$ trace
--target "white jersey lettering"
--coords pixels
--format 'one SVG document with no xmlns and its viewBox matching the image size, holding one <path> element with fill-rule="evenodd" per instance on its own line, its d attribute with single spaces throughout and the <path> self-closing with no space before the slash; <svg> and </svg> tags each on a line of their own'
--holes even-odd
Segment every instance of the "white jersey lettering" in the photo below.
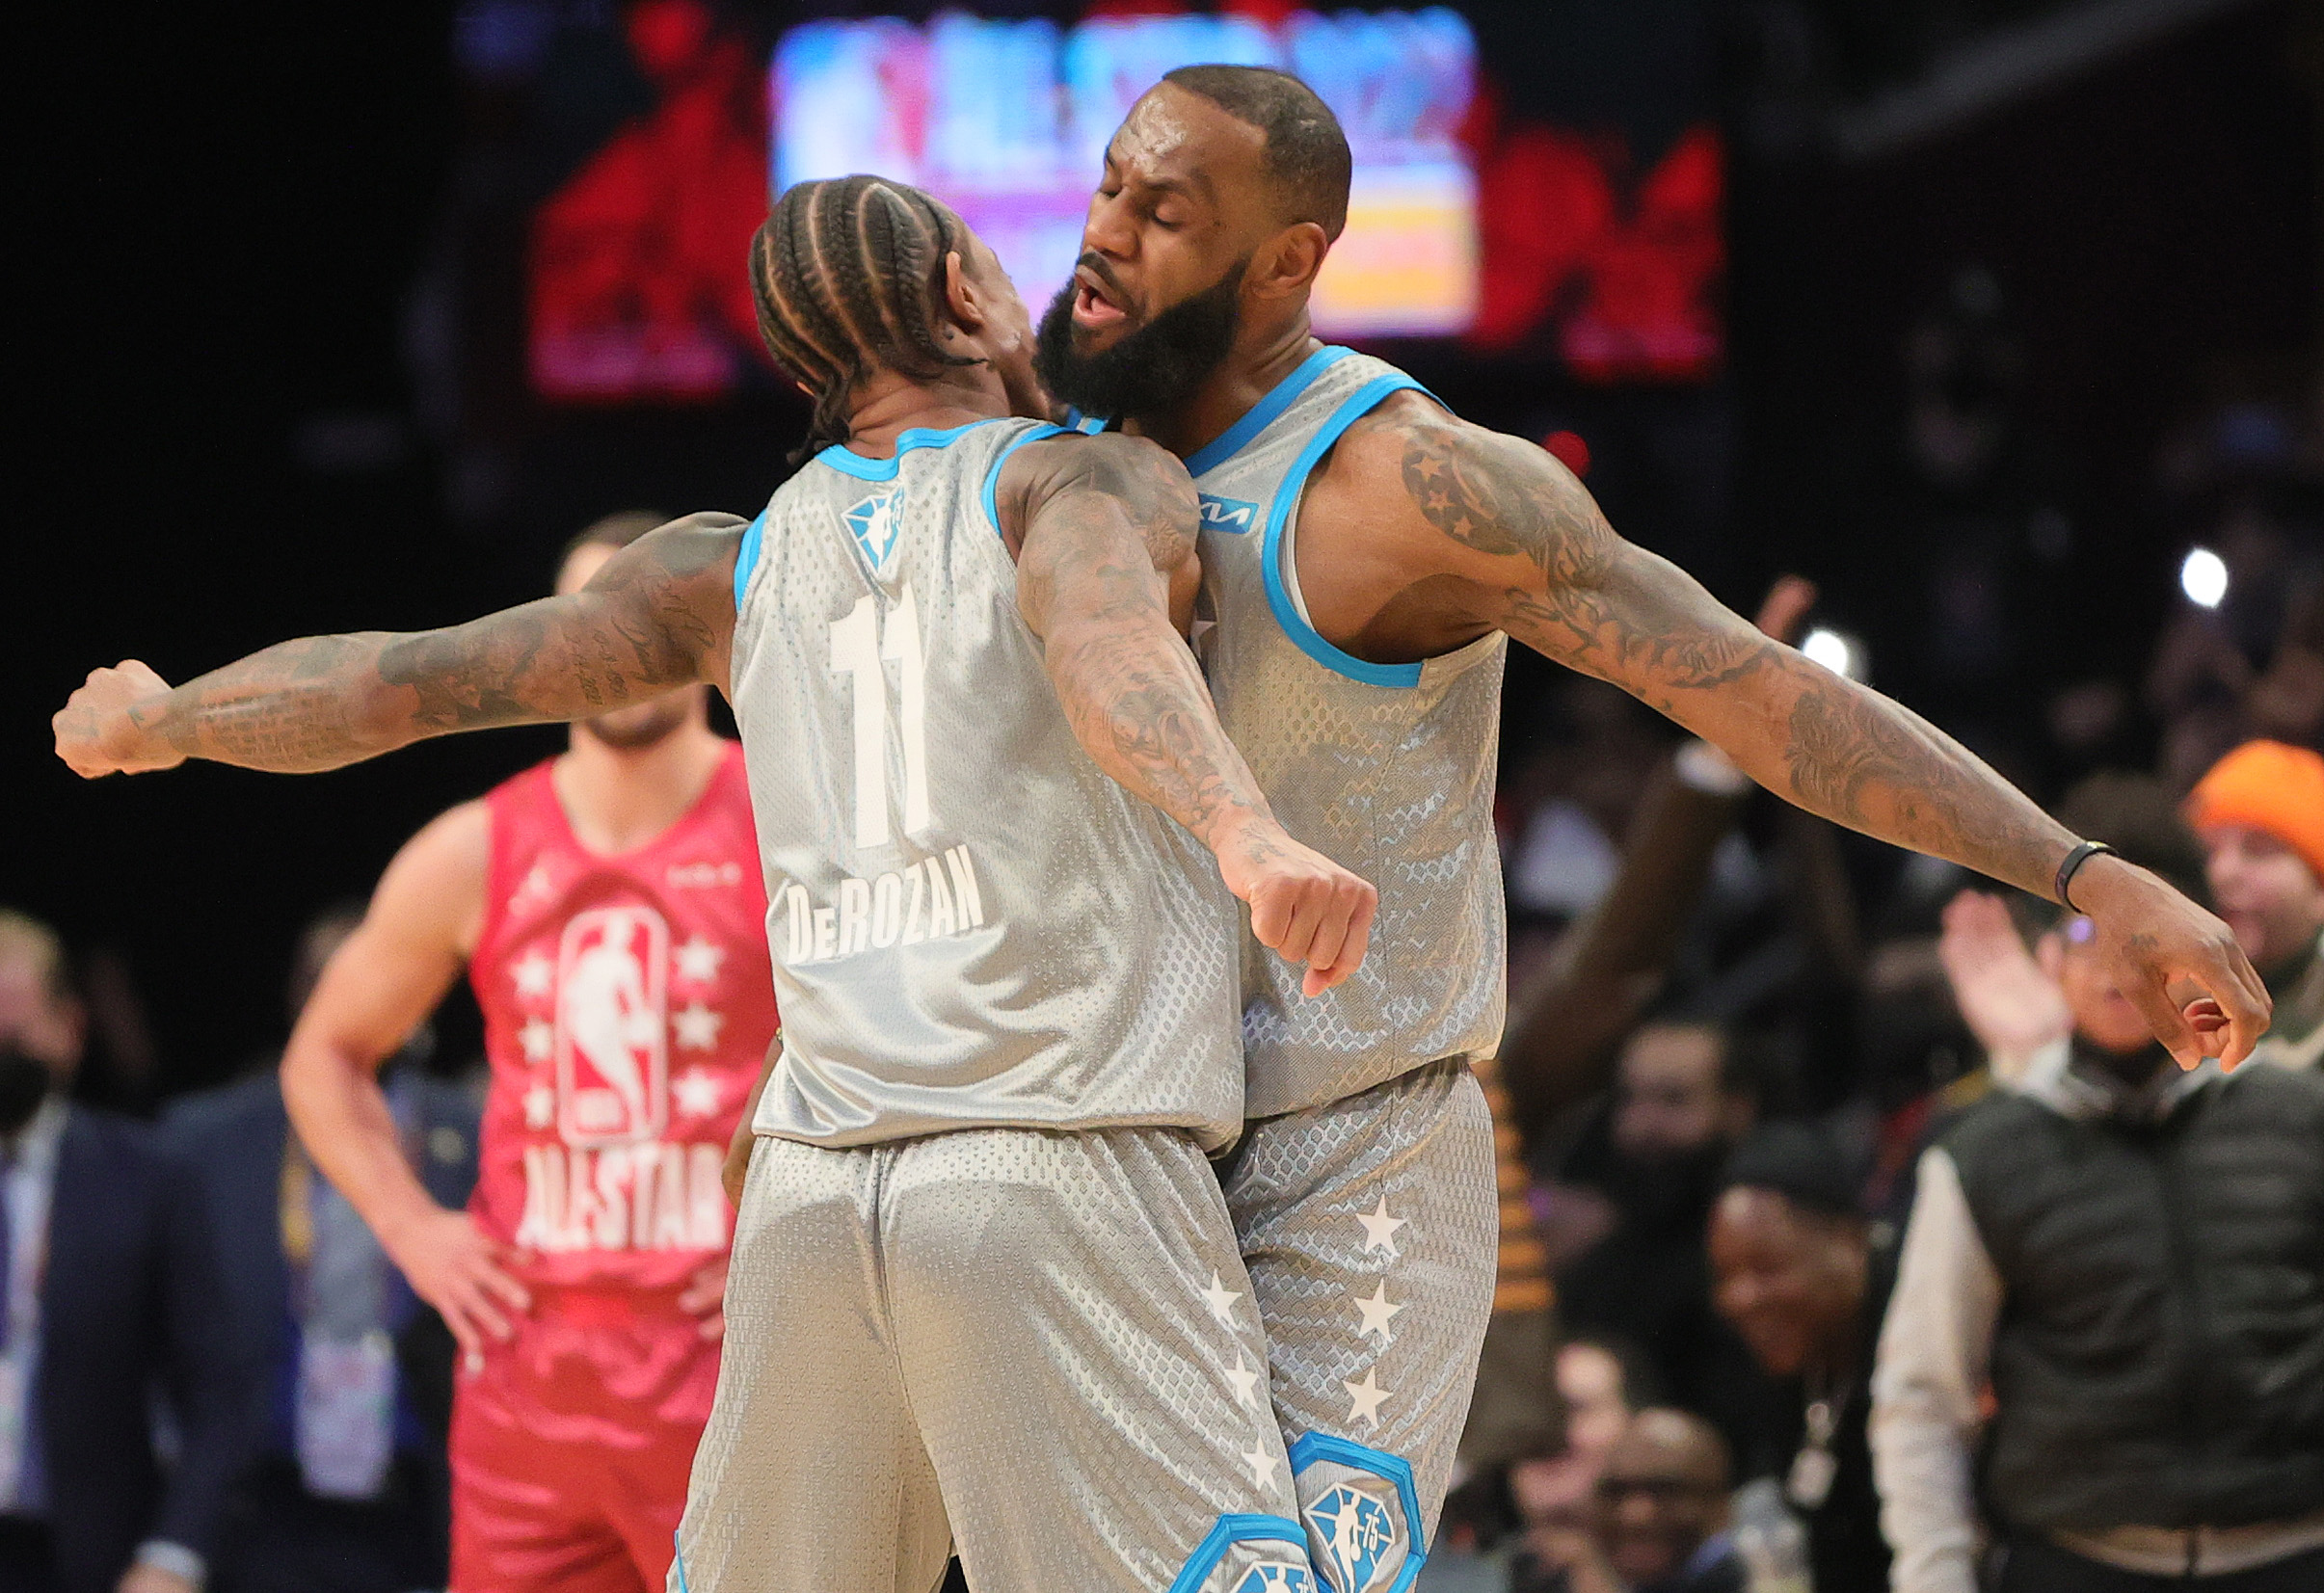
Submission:
<svg viewBox="0 0 2324 1593">
<path fill-rule="evenodd" d="M 868 881 L 848 875 L 838 882 L 836 906 L 815 905 L 804 886 L 794 882 L 782 888 L 780 897 L 787 967 L 828 962 L 870 951 L 953 937 L 985 927 L 988 922 L 973 851 L 966 842 Z"/>
</svg>

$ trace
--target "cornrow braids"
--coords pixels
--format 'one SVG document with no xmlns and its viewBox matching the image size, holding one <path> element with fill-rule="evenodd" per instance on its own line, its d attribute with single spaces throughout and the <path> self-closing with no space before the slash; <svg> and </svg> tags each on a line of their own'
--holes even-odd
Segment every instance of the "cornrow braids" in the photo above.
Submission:
<svg viewBox="0 0 2324 1593">
<path fill-rule="evenodd" d="M 849 438 L 848 400 L 856 384 L 875 368 L 923 378 L 976 360 L 947 352 L 938 332 L 944 306 L 946 256 L 965 248 L 966 229 L 951 212 L 921 190 L 873 175 L 860 175 L 797 183 L 782 195 L 752 241 L 750 260 L 759 329 L 770 358 L 810 388 L 815 405 L 810 434 L 793 462 Z"/>
</svg>

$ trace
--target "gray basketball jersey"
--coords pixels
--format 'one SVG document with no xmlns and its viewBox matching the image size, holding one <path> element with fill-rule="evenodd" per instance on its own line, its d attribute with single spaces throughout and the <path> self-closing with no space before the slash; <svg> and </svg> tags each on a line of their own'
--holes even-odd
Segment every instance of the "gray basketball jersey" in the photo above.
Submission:
<svg viewBox="0 0 2324 1593">
<path fill-rule="evenodd" d="M 1420 385 L 1385 362 L 1336 346 L 1317 352 L 1226 433 L 1186 462 L 1200 492 L 1205 597 L 1214 625 L 1202 638 L 1206 672 L 1225 727 L 1248 761 L 1278 817 L 1296 837 L 1375 883 L 1380 898 L 1369 954 L 1356 974 L 1319 999 L 1300 996 L 1302 971 L 1244 938 L 1242 985 L 1247 1114 L 1260 1118 L 1343 1099 L 1435 1059 L 1490 1053 L 1498 1044 L 1505 1013 L 1506 916 L 1492 812 L 1505 639 L 1499 632 L 1426 663 L 1381 666 L 1351 657 L 1323 639 L 1305 619 L 1293 555 L 1301 494 L 1310 472 L 1349 425 L 1392 394 Z"/>
<path fill-rule="evenodd" d="M 770 903 L 768 928 L 786 1049 L 754 1119 L 757 1132 L 830 1146 L 860 1145 L 962 1127 L 1184 1127 L 1214 1147 L 1241 1130 L 1234 903 L 1207 851 L 1173 821 L 1110 782 L 1075 739 L 1017 603 L 1016 569 L 999 529 L 993 489 L 1012 449 L 1056 431 L 1030 421 L 992 420 L 948 431 L 906 430 L 890 461 L 830 447 L 785 484 L 746 533 L 737 566 L 733 687 Z"/>
</svg>

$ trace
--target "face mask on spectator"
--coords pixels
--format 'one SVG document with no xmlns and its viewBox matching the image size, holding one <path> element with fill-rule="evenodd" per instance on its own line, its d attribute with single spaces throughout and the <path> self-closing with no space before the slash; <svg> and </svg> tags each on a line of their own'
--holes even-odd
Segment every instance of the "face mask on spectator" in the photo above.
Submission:
<svg viewBox="0 0 2324 1593">
<path fill-rule="evenodd" d="M 14 1043 L 0 1043 L 0 1134 L 13 1134 L 21 1128 L 36 1112 L 52 1086 L 52 1073 L 46 1064 L 21 1050 Z"/>
</svg>

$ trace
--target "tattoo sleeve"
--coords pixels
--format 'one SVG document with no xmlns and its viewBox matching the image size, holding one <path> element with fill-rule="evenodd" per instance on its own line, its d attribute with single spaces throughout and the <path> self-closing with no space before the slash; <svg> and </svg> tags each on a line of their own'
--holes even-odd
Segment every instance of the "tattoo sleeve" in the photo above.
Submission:
<svg viewBox="0 0 2324 1593">
<path fill-rule="evenodd" d="M 723 685 L 734 617 L 731 580 L 742 521 L 707 514 L 671 523 L 613 556 L 587 588 L 439 630 L 402 634 L 378 632 L 305 638 L 277 645 L 177 687 L 135 715 L 146 732 L 189 757 L 276 772 L 310 772 L 339 767 L 427 737 L 500 726 L 581 719 L 705 679 Z"/>
<path fill-rule="evenodd" d="M 1672 564 L 1617 538 L 1580 483 L 1543 451 L 1414 405 L 1378 423 L 1395 432 L 1404 491 L 1429 529 L 1459 549 L 1453 559 L 1479 596 L 1479 617 L 1551 658 L 1615 683 L 1724 750 L 1759 783 L 1812 812 L 1895 844 L 1949 859 L 2045 897 L 2071 835 L 1960 744 L 1895 702 L 1824 669 L 1750 626 Z"/>
<path fill-rule="evenodd" d="M 1044 645 L 1046 668 L 1079 741 L 1107 774 L 1216 849 L 1228 827 L 1269 812 L 1255 780 L 1224 731 L 1194 658 L 1172 618 L 1173 588 L 1195 579 L 1196 497 L 1179 462 L 1144 439 L 1108 435 L 1031 445 L 1019 453 L 1028 465 L 1018 503 L 1024 532 L 1018 565 L 1021 610 Z"/>
</svg>

